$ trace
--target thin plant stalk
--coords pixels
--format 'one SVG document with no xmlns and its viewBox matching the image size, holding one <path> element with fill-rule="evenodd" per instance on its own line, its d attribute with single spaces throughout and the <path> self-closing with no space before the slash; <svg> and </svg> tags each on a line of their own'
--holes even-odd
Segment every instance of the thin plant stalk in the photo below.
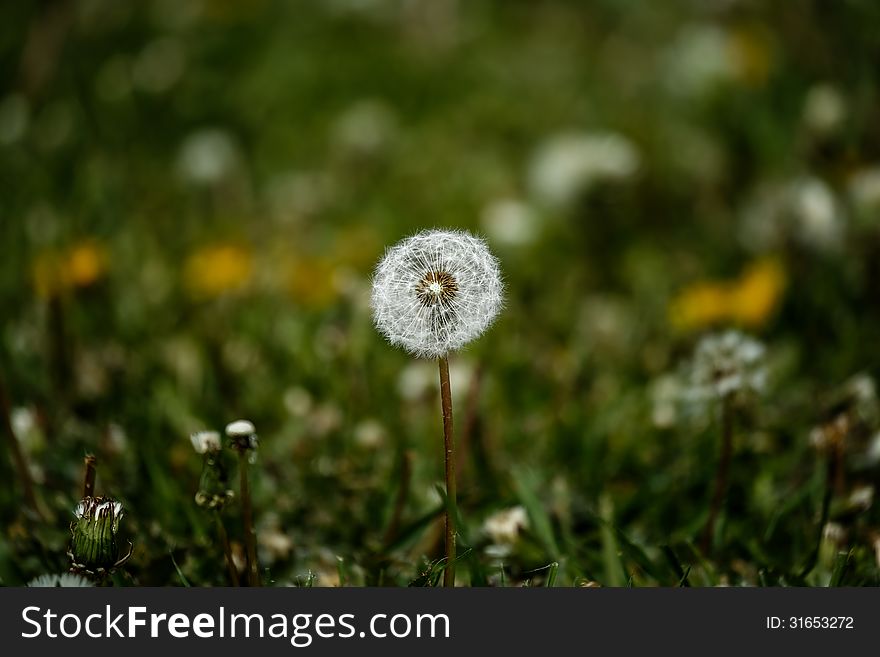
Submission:
<svg viewBox="0 0 880 657">
<path fill-rule="evenodd" d="M 446 567 L 444 571 L 444 587 L 454 587 L 455 579 L 455 563 L 456 553 L 455 544 L 456 536 L 455 518 L 457 506 L 456 498 L 455 443 L 454 445 L 452 404 L 448 360 L 445 355 L 438 359 L 439 365 L 440 387 L 443 421 L 444 442 L 446 494 L 445 527 L 445 547 Z"/>
<path fill-rule="evenodd" d="M 83 489 L 83 497 L 95 497 L 96 465 L 96 457 L 91 454 L 87 454 L 84 459 L 85 471 Z"/>
<path fill-rule="evenodd" d="M 818 562 L 825 527 L 829 519 L 831 504 L 835 493 L 835 489 L 842 476 L 843 448 L 843 441 L 839 439 L 833 442 L 827 456 L 824 488 L 819 522 L 814 547 L 800 573 L 800 577 L 804 578 L 812 572 Z"/>
<path fill-rule="evenodd" d="M 11 405 L 2 379 L 0 379 L 0 423 L 2 423 L 2 431 L 6 436 L 13 462 L 19 478 L 26 505 L 39 517 L 44 517 L 37 499 L 33 482 L 24 454 L 12 427 L 11 418 Z"/>
<path fill-rule="evenodd" d="M 215 511 L 215 516 L 218 534 L 221 542 L 228 571 L 231 586 L 239 586 L 238 573 L 233 558 L 229 539 L 221 515 L 219 511 Z"/>
<path fill-rule="evenodd" d="M 716 523 L 727 494 L 730 467 L 732 458 L 733 444 L 733 410 L 730 398 L 723 398 L 721 405 L 721 451 L 715 477 L 714 489 L 711 501 L 709 514 L 702 539 L 702 547 L 705 554 L 711 551 Z"/>
<path fill-rule="evenodd" d="M 247 450 L 239 449 L 239 468 L 242 509 L 248 567 L 248 581 L 250 586 L 256 587 L 260 586 L 259 570 L 257 561 L 256 538 L 253 520 L 253 513 L 249 487 Z"/>
</svg>

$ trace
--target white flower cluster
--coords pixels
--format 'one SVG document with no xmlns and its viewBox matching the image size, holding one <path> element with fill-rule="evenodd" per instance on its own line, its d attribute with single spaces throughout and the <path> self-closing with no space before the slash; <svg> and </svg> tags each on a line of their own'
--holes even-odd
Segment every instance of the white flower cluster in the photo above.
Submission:
<svg viewBox="0 0 880 657">
<path fill-rule="evenodd" d="M 503 286 L 498 262 L 482 240 L 464 231 L 429 230 L 403 240 L 389 250 L 378 264 L 373 277 L 371 303 L 375 327 L 391 344 L 402 347 L 418 357 L 438 358 L 462 347 L 483 333 L 493 321 L 503 305 Z"/>
<path fill-rule="evenodd" d="M 765 349 L 762 343 L 735 330 L 731 330 L 723 333 L 710 335 L 702 339 L 697 346 L 692 364 L 690 396 L 696 399 L 717 398 L 728 398 L 740 393 L 761 393 L 766 385 L 767 373 L 764 361 Z"/>
</svg>

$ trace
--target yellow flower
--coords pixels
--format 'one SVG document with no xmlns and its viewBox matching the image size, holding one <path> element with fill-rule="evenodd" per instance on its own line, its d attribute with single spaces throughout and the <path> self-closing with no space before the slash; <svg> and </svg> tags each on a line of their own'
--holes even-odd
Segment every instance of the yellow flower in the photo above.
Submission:
<svg viewBox="0 0 880 657">
<path fill-rule="evenodd" d="M 746 269 L 735 286 L 730 290 L 730 311 L 732 319 L 745 326 L 754 327 L 763 325 L 771 316 L 780 301 L 786 283 L 784 270 L 777 260 L 765 259 L 756 262 Z"/>
<path fill-rule="evenodd" d="M 185 287 L 192 297 L 200 299 L 217 297 L 229 292 L 241 290 L 249 281 L 253 270 L 252 256 L 248 249 L 235 244 L 221 243 L 201 247 L 188 256 L 184 265 L 183 278 Z"/>
<path fill-rule="evenodd" d="M 785 273 L 780 263 L 772 259 L 763 259 L 750 264 L 737 280 L 699 282 L 687 287 L 674 298 L 669 307 L 670 322 L 676 329 L 685 330 L 698 329 L 717 324 L 730 323 L 751 328 L 760 327 L 768 321 L 780 302 L 785 286 Z"/>
<path fill-rule="evenodd" d="M 108 259 L 106 249 L 94 240 L 85 240 L 64 250 L 48 250 L 38 255 L 34 264 L 32 274 L 34 286 L 39 297 L 48 298 L 65 293 L 73 289 L 89 287 L 101 279 L 106 272 Z"/>
</svg>

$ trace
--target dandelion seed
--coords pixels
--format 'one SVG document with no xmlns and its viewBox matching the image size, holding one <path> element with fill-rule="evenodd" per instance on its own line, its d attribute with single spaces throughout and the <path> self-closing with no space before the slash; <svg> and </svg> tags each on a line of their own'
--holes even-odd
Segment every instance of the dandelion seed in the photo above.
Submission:
<svg viewBox="0 0 880 657">
<path fill-rule="evenodd" d="M 375 325 L 391 344 L 402 347 L 415 356 L 437 358 L 459 349 L 481 335 L 490 325 L 502 307 L 503 287 L 498 263 L 483 241 L 463 231 L 432 230 L 423 232 L 404 240 L 389 250 L 377 266 L 373 280 L 371 300 Z"/>
</svg>

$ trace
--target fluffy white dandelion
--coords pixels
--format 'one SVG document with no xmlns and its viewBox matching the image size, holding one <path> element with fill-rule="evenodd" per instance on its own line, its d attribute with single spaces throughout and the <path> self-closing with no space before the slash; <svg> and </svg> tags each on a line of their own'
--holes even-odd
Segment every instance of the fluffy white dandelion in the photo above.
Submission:
<svg viewBox="0 0 880 657">
<path fill-rule="evenodd" d="M 418 357 L 436 358 L 438 363 L 443 424 L 446 489 L 444 586 L 453 587 L 455 582 L 455 525 L 456 487 L 451 384 L 448 354 L 480 336 L 496 317 L 503 304 L 503 286 L 498 262 L 482 240 L 464 231 L 428 230 L 403 240 L 388 251 L 376 267 L 372 284 L 371 306 L 376 327 L 393 345 L 400 346 Z"/>
<path fill-rule="evenodd" d="M 429 230 L 403 240 L 388 251 L 376 267 L 372 285 L 371 305 L 376 328 L 391 344 L 402 347 L 418 357 L 440 358 L 462 347 L 479 336 L 489 327 L 503 306 L 503 285 L 497 259 L 491 254 L 484 241 L 464 231 L 442 230 Z"/>
</svg>

